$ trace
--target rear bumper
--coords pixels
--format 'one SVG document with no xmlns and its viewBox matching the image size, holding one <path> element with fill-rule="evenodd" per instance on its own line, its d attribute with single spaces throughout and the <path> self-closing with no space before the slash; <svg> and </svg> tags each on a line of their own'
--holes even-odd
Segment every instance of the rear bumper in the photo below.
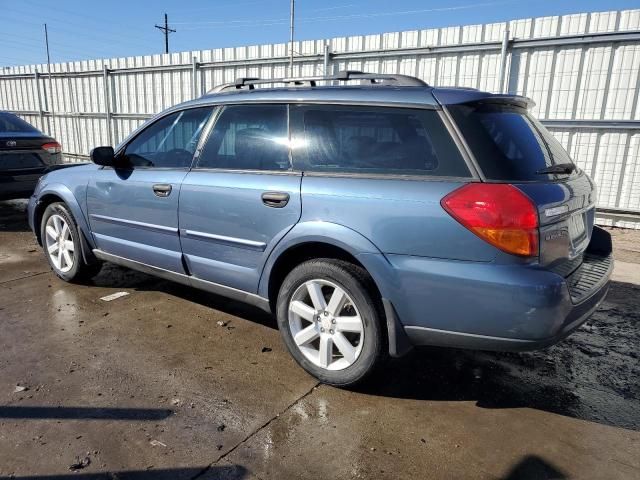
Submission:
<svg viewBox="0 0 640 480">
<path fill-rule="evenodd" d="M 541 349 L 552 345 L 562 340 L 568 336 L 590 318 L 593 313 L 599 306 L 606 296 L 609 286 L 608 282 L 590 298 L 574 308 L 568 316 L 563 326 L 553 335 L 549 337 L 535 340 L 504 337 L 498 337 L 432 329 L 424 327 L 412 326 L 405 327 L 405 332 L 410 343 L 415 346 L 428 345 L 496 351 L 523 351 Z"/>
<path fill-rule="evenodd" d="M 53 163 L 40 167 L 30 168 L 22 170 L 0 170 L 0 200 L 4 200 L 22 198 L 29 198 L 33 193 L 38 181 L 43 175 L 56 170 L 66 168 L 74 164 Z"/>
<path fill-rule="evenodd" d="M 562 340 L 587 320 L 604 300 L 609 288 L 609 279 L 613 268 L 609 234 L 598 228 L 594 234 L 582 267 L 567 278 L 535 266 L 519 265 L 499 265 L 491 263 L 458 262 L 405 256 L 388 256 L 395 270 L 398 285 L 391 300 L 408 341 L 413 345 L 428 345 L 504 351 L 519 351 L 543 348 Z"/>
<path fill-rule="evenodd" d="M 35 172 L 31 172 L 23 174 L 10 174 L 4 173 L 0 174 L 0 200 L 4 200 L 20 198 L 28 198 L 33 192 L 40 177 L 46 172 L 44 168 Z"/>
</svg>

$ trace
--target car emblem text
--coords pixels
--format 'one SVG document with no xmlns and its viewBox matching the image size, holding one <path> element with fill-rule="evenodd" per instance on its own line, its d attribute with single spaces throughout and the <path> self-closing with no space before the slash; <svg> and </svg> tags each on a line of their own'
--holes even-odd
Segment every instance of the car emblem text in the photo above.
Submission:
<svg viewBox="0 0 640 480">
<path fill-rule="evenodd" d="M 7 148 L 8 147 L 15 147 L 17 144 L 17 142 L 12 140 L 8 141 L 6 143 Z"/>
</svg>

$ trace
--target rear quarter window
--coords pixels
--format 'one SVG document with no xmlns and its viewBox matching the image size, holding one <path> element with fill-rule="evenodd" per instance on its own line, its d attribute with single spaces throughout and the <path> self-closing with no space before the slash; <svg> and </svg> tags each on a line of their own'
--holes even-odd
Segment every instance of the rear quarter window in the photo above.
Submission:
<svg viewBox="0 0 640 480">
<path fill-rule="evenodd" d="M 490 180 L 507 181 L 540 181 L 567 178 L 570 174 L 562 173 L 539 173 L 544 169 L 556 165 L 573 163 L 568 154 L 551 133 L 525 109 L 517 106 L 482 103 L 450 105 L 449 110 L 485 177 Z"/>
<path fill-rule="evenodd" d="M 309 105 L 292 107 L 293 158 L 295 168 L 307 171 L 347 173 L 411 175 L 421 175 L 443 177 L 471 177 L 470 172 L 456 145 L 444 125 L 437 111 L 429 110 L 380 107 L 365 107 Z"/>
</svg>

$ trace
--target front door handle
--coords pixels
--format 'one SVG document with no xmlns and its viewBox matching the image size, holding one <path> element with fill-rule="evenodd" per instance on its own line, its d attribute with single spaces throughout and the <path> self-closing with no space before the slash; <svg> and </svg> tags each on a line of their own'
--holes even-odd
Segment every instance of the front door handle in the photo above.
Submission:
<svg viewBox="0 0 640 480">
<path fill-rule="evenodd" d="M 172 190 L 172 188 L 171 184 L 154 184 L 153 187 L 154 194 L 159 197 L 165 197 L 169 196 Z"/>
<path fill-rule="evenodd" d="M 282 208 L 287 205 L 290 198 L 289 194 L 285 192 L 264 192 L 261 197 L 264 204 L 267 206 L 275 208 Z"/>
</svg>

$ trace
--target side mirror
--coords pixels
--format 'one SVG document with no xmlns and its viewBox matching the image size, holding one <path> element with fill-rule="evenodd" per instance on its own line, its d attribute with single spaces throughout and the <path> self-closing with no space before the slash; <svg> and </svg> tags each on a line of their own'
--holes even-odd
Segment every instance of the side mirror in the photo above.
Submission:
<svg viewBox="0 0 640 480">
<path fill-rule="evenodd" d="M 97 147 L 91 150 L 90 155 L 92 162 L 98 165 L 107 166 L 114 166 L 115 162 L 115 155 L 113 147 L 109 146 L 100 146 L 102 147 Z"/>
</svg>

